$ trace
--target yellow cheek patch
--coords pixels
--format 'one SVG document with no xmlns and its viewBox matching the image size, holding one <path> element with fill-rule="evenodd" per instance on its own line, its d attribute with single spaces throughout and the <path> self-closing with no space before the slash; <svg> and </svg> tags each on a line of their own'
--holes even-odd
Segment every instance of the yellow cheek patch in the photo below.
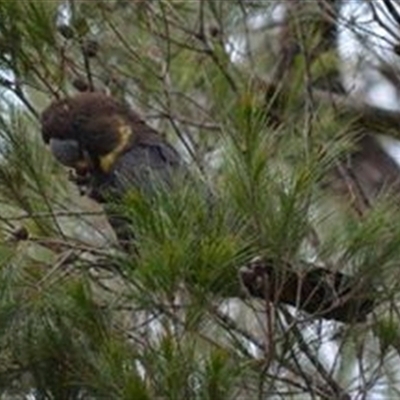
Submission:
<svg viewBox="0 0 400 400">
<path fill-rule="evenodd" d="M 130 140 L 133 134 L 131 127 L 125 123 L 121 123 L 117 131 L 118 135 L 118 144 L 113 151 L 104 156 L 100 157 L 100 161 L 99 159 L 101 170 L 104 172 L 109 172 L 116 161 L 121 154 L 126 148 L 130 142 Z"/>
</svg>

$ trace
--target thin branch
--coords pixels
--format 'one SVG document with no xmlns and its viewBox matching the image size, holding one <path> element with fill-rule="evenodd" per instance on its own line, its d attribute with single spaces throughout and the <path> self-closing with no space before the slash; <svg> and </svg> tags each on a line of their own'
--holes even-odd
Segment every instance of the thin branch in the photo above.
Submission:
<svg viewBox="0 0 400 400">
<path fill-rule="evenodd" d="M 397 10 L 396 8 L 390 0 L 382 0 L 387 9 L 392 17 L 400 27 L 400 15 Z"/>
<path fill-rule="evenodd" d="M 291 330 L 295 336 L 300 349 L 306 356 L 318 372 L 321 377 L 329 386 L 333 391 L 335 398 L 346 400 L 351 400 L 351 396 L 339 385 L 325 369 L 323 365 L 319 361 L 317 357 L 313 354 L 305 340 L 302 334 L 294 322 L 294 319 L 288 311 L 282 310 L 286 320 L 291 324 Z"/>
<path fill-rule="evenodd" d="M 71 211 L 57 211 L 53 212 L 35 212 L 27 214 L 16 216 L 6 217 L 0 216 L 0 220 L 5 222 L 18 221 L 29 219 L 51 219 L 54 217 L 74 217 L 93 216 L 97 216 L 104 215 L 104 211 L 81 211 L 77 212 Z"/>
</svg>

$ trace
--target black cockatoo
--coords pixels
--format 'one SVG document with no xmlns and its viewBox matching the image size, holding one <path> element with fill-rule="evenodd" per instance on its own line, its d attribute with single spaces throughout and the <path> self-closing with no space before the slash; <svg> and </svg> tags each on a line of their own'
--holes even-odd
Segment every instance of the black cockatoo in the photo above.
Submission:
<svg viewBox="0 0 400 400">
<path fill-rule="evenodd" d="M 123 247 L 129 249 L 129 244 L 133 237 L 130 227 L 130 221 L 124 216 L 114 212 L 113 203 L 122 199 L 127 192 L 133 189 L 140 190 L 146 195 L 161 185 L 169 189 L 178 176 L 185 180 L 189 175 L 186 167 L 177 151 L 160 135 L 143 121 L 140 116 L 123 103 L 107 95 L 101 93 L 85 92 L 53 102 L 42 114 L 42 133 L 44 142 L 48 144 L 55 158 L 62 164 L 75 170 L 78 184 L 87 186 L 89 195 L 104 205 L 108 219 Z M 363 321 L 373 307 L 373 300 L 360 295 L 356 289 L 354 294 L 350 288 L 358 288 L 357 280 L 339 272 L 330 272 L 318 267 L 311 267 L 305 275 L 300 276 L 291 266 L 287 266 L 286 274 L 282 274 L 282 265 L 261 261 L 251 262 L 240 270 L 240 279 L 250 295 L 256 297 L 296 306 L 316 316 L 346 322 Z M 269 283 L 269 290 L 265 293 L 265 282 Z M 211 193 L 205 189 L 204 193 L 208 198 Z"/>
<path fill-rule="evenodd" d="M 134 188 L 148 193 L 158 185 L 170 185 L 175 177 L 186 173 L 186 168 L 178 152 L 159 134 L 142 120 L 139 115 L 125 104 L 105 94 L 97 92 L 85 92 L 53 102 L 42 114 L 41 122 L 43 140 L 49 146 L 54 157 L 62 164 L 75 170 L 76 184 L 87 187 L 88 195 L 104 205 L 107 216 L 116 233 L 120 243 L 126 244 L 132 238 L 127 221 L 123 216 L 114 213 L 111 204 L 117 200 L 121 200 L 128 190 Z"/>
</svg>

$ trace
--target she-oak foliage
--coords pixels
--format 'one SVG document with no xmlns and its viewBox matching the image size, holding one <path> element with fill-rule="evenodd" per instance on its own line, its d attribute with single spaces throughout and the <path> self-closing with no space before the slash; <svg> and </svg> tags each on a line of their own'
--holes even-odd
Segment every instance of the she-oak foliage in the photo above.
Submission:
<svg viewBox="0 0 400 400">
<path fill-rule="evenodd" d="M 397 396 L 398 385 L 392 382 L 399 356 L 397 304 L 400 239 L 397 195 L 383 184 L 378 195 L 363 202 L 351 173 L 349 157 L 357 153 L 362 120 L 337 111 L 332 103 L 319 101 L 318 83 L 331 74 L 337 59 L 332 48 L 325 51 L 324 8 L 294 7 L 281 21 L 286 37 L 273 23 L 258 30 L 247 22 L 259 15 L 268 16 L 280 2 L 250 1 L 90 1 L 0 1 L 0 84 L 2 92 L 0 138 L 0 387 L 1 399 L 175 399 L 346 398 L 378 390 L 373 382 L 382 380 L 386 396 Z M 178 150 L 198 184 L 182 185 L 179 190 L 161 190 L 150 198 L 136 192 L 128 193 L 116 206 L 132 219 L 136 252 L 121 250 L 99 204 L 80 194 L 66 169 L 55 161 L 41 139 L 39 115 L 54 100 L 76 94 L 81 88 L 106 92 L 138 111 L 143 119 Z M 264 257 L 279 267 L 279 279 L 284 280 L 286 264 L 300 277 L 316 267 L 355 278 L 364 295 L 374 300 L 374 310 L 360 323 L 327 322 L 315 315 L 279 303 L 279 294 L 254 300 L 242 290 L 238 272 L 255 257 Z M 247 45 L 244 56 L 232 57 L 232 38 L 240 36 Z M 212 192 L 212 201 L 204 193 L 204 185 Z M 291 39 L 296 44 L 294 51 L 288 51 Z"/>
</svg>

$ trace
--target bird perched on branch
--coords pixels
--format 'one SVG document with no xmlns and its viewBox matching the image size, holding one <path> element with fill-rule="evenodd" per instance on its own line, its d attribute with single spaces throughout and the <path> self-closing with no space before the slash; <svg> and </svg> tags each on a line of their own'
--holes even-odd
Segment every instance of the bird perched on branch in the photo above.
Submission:
<svg viewBox="0 0 400 400">
<path fill-rule="evenodd" d="M 146 195 L 161 185 L 170 188 L 177 176 L 187 177 L 187 170 L 178 152 L 161 136 L 143 121 L 140 116 L 123 103 L 101 93 L 86 92 L 53 102 L 42 114 L 42 134 L 44 142 L 49 145 L 51 152 L 60 163 L 75 170 L 77 186 L 88 186 L 88 195 L 103 204 L 108 218 L 121 244 L 126 248 L 133 237 L 126 217 L 114 212 L 112 206 L 115 200 L 121 200 L 127 192 L 133 189 L 140 190 Z M 373 307 L 373 299 L 360 297 L 356 289 L 354 294 L 352 288 L 357 288 L 356 280 L 339 272 L 329 272 L 320 268 L 311 268 L 306 275 L 299 276 L 290 265 L 285 266 L 287 272 L 283 275 L 280 267 L 264 260 L 257 259 L 239 270 L 240 280 L 251 296 L 295 306 L 318 317 L 346 322 L 364 321 Z M 205 191 L 205 196 L 210 196 L 209 192 Z"/>
<path fill-rule="evenodd" d="M 179 154 L 161 135 L 143 121 L 140 116 L 125 104 L 105 94 L 96 92 L 84 92 L 74 96 L 55 101 L 41 114 L 42 134 L 44 142 L 48 144 L 53 155 L 60 163 L 75 170 L 77 186 L 86 187 L 90 197 L 104 204 L 108 218 L 120 241 L 125 242 L 131 238 L 124 219 L 117 215 L 112 215 L 106 210 L 111 200 L 120 199 L 132 188 L 146 192 L 151 191 L 155 185 L 170 185 L 177 172 L 183 172 L 185 167 Z"/>
<path fill-rule="evenodd" d="M 359 322 L 364 322 L 372 311 L 375 304 L 376 290 L 366 291 L 365 286 L 358 278 L 345 274 L 339 271 L 331 271 L 308 263 L 304 271 L 300 271 L 288 263 L 281 264 L 261 257 L 256 257 L 239 269 L 239 277 L 244 289 L 250 296 L 278 303 L 287 304 L 298 308 L 316 317 L 348 323 Z"/>
</svg>

